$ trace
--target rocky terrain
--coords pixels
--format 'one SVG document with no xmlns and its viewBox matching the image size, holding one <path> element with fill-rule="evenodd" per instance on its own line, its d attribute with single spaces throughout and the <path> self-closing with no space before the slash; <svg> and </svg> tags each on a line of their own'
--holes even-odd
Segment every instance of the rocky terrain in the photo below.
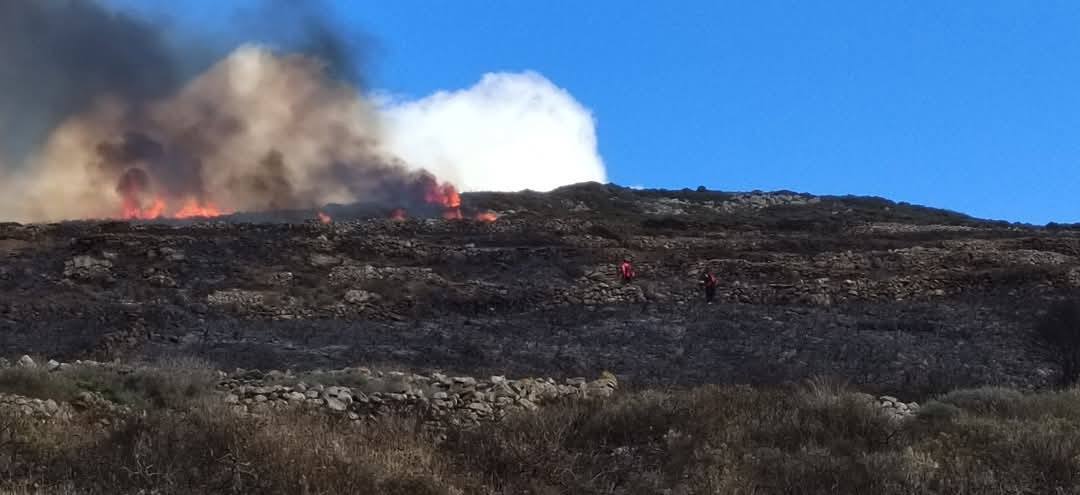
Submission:
<svg viewBox="0 0 1080 495">
<path fill-rule="evenodd" d="M 197 221 L 0 224 L 0 493 L 314 493 L 462 494 L 559 493 L 1073 493 L 1080 480 L 1079 389 L 1051 389 L 1063 372 L 1034 333 L 1049 308 L 1080 289 L 1080 227 L 1012 225 L 874 198 L 821 197 L 785 192 L 644 191 L 582 183 L 552 193 L 465 194 L 462 213 L 493 212 L 498 220 L 388 219 L 354 207 L 329 206 L 330 223 L 312 211 L 238 215 Z M 715 271 L 720 282 L 715 303 L 706 305 L 697 282 L 703 270 Z M 617 279 L 616 265 L 632 258 L 639 277 L 630 284 Z"/>
<path fill-rule="evenodd" d="M 335 221 L 241 223 L 227 217 L 200 222 L 75 222 L 47 225 L 0 224 L 0 353 L 13 359 L 25 354 L 72 360 L 136 362 L 172 356 L 198 356 L 223 369 L 327 370 L 372 365 L 431 376 L 551 376 L 555 381 L 610 372 L 626 387 L 738 383 L 782 383 L 816 375 L 837 375 L 876 392 L 913 399 L 959 386 L 998 385 L 1035 389 L 1054 381 L 1056 369 L 1031 339 L 1033 322 L 1052 300 L 1080 287 L 1080 230 L 1013 225 L 873 198 L 819 197 L 784 192 L 734 194 L 706 191 L 639 191 L 607 185 L 583 184 L 548 193 L 466 193 L 463 208 L 498 212 L 498 221 L 354 218 L 331 208 Z M 696 282 L 703 269 L 713 269 L 721 281 L 716 304 L 704 305 Z M 640 279 L 625 285 L 616 278 L 616 264 L 624 257 L 633 259 Z"/>
</svg>

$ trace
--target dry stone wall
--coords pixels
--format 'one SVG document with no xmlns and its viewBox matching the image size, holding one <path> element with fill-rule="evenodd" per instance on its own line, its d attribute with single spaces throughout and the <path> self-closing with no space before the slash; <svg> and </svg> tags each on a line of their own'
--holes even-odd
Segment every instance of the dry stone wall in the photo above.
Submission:
<svg viewBox="0 0 1080 495">
<path fill-rule="evenodd" d="M 363 367 L 294 376 L 288 372 L 273 371 L 267 372 L 238 370 L 232 374 L 220 372 L 221 381 L 217 384 L 221 400 L 239 414 L 268 415 L 300 410 L 335 415 L 355 421 L 363 421 L 387 415 L 419 416 L 428 430 L 439 431 L 451 426 L 470 427 L 501 420 L 509 414 L 531 412 L 551 403 L 569 400 L 605 399 L 616 393 L 619 381 L 613 374 L 603 373 L 598 379 L 572 378 L 559 382 L 550 378 L 510 379 L 500 376 L 478 379 L 473 377 L 374 371 Z M 115 404 L 96 393 L 83 391 L 71 403 L 0 393 L 0 411 L 36 421 L 66 421 L 81 413 L 93 412 L 97 422 L 105 426 L 133 411 L 127 407 Z M 918 413 L 920 405 L 890 396 L 876 397 L 858 392 L 856 396 L 878 407 L 894 421 L 903 421 Z M 114 364 L 85 361 L 39 365 L 26 355 L 13 365 L 24 367 L 47 367 L 49 373 L 80 367 L 115 367 L 119 370 L 130 371 L 127 367 Z M 350 386 L 322 384 L 314 381 L 342 381 L 354 383 Z M 13 366 L 5 360 L 0 365 Z"/>
<path fill-rule="evenodd" d="M 545 404 L 560 400 L 605 398 L 613 394 L 619 385 L 615 376 L 607 373 L 597 379 L 589 381 L 583 378 L 568 379 L 560 383 L 550 378 L 507 379 L 498 375 L 483 379 L 464 376 L 449 376 L 437 373 L 424 375 L 395 372 L 374 372 L 361 368 L 336 373 L 312 375 L 306 379 L 278 374 L 277 380 L 285 383 L 270 384 L 264 377 L 246 378 L 243 372 L 222 381 L 220 387 L 225 393 L 225 400 L 239 412 L 257 414 L 304 407 L 324 410 L 358 420 L 394 413 L 419 414 L 431 423 L 465 425 L 500 420 L 512 411 L 532 411 Z M 309 383 L 312 379 L 334 381 L 365 382 L 361 385 L 350 386 Z"/>
</svg>

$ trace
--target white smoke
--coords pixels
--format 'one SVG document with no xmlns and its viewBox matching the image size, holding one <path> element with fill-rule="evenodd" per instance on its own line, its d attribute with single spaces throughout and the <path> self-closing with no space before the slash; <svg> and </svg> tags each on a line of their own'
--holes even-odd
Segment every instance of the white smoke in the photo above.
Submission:
<svg viewBox="0 0 1080 495">
<path fill-rule="evenodd" d="M 412 167 L 423 168 L 467 191 L 515 191 L 525 189 L 545 191 L 568 184 L 589 181 L 606 182 L 605 166 L 598 152 L 594 120 L 589 110 L 576 101 L 573 96 L 538 73 L 486 73 L 479 83 L 467 89 L 439 92 L 415 101 L 406 101 L 383 98 L 380 107 L 384 117 L 385 145 L 391 153 L 400 157 Z"/>
</svg>

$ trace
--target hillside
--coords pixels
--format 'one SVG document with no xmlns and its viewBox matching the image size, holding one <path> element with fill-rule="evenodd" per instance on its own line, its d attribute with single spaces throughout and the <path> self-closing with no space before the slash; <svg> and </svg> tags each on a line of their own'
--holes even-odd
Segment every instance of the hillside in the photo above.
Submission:
<svg viewBox="0 0 1080 495">
<path fill-rule="evenodd" d="M 240 223 L 227 221 L 171 223 L 80 222 L 46 225 L 0 224 L 0 292 L 0 349 L 11 358 L 28 353 L 56 358 L 137 361 L 169 356 L 198 356 L 222 368 L 325 369 L 375 363 L 409 370 L 512 375 L 593 376 L 607 369 L 631 386 L 786 382 L 816 375 L 835 375 L 883 392 L 915 396 L 956 387 L 990 384 L 1030 388 L 1049 384 L 1056 370 L 1031 344 L 1031 325 L 1049 301 L 1080 285 L 1080 231 L 1009 225 L 876 198 L 811 196 L 786 192 L 737 194 L 702 191 L 636 190 L 592 183 L 561 188 L 551 193 L 481 193 L 464 195 L 463 209 L 498 212 L 496 222 L 347 218 L 345 207 L 330 208 L 334 223 Z M 703 305 L 696 280 L 707 266 L 719 275 L 718 304 Z M 616 264 L 624 257 L 632 257 L 640 279 L 627 286 L 616 280 Z"/>
<path fill-rule="evenodd" d="M 392 219 L 367 206 L 330 206 L 326 224 L 312 210 L 229 216 L 205 221 L 75 222 L 47 225 L 0 224 L 0 493 L 246 493 L 532 494 L 761 493 L 1070 493 L 1080 480 L 1077 389 L 1049 390 L 1061 371 L 1032 335 L 1043 311 L 1080 287 L 1080 230 L 1010 225 L 876 198 L 811 196 L 807 194 L 637 190 L 583 183 L 550 192 L 465 194 L 459 213 L 494 212 L 498 220 Z M 697 283 L 706 268 L 720 277 L 716 303 L 706 305 Z M 622 259 L 632 259 L 639 279 L 625 284 L 615 274 Z"/>
</svg>

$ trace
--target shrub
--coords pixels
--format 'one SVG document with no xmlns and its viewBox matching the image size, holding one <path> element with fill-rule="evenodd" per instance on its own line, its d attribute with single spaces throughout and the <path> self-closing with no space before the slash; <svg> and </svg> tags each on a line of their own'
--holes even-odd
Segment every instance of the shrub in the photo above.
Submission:
<svg viewBox="0 0 1080 495">
<path fill-rule="evenodd" d="M 143 408 L 181 408 L 214 390 L 217 383 L 217 375 L 207 362 L 185 358 L 173 358 L 131 370 L 127 370 L 106 366 L 75 366 L 59 371 L 48 371 L 42 367 L 17 367 L 0 369 L 0 393 L 11 393 L 33 398 L 72 401 L 82 392 L 95 392 L 112 402 Z"/>
<path fill-rule="evenodd" d="M 172 408 L 183 408 L 197 399 L 208 394 L 214 390 L 218 379 L 217 374 L 207 362 L 190 358 L 173 358 L 156 362 L 153 366 L 138 369 L 124 380 L 124 387 L 129 395 L 135 395 L 137 401 L 146 402 L 155 407 Z"/>
<path fill-rule="evenodd" d="M 77 394 L 78 388 L 74 382 L 61 375 L 47 371 L 44 367 L 13 367 L 0 369 L 0 393 L 16 394 L 36 398 L 60 400 L 69 400 Z"/>
<path fill-rule="evenodd" d="M 1061 382 L 1066 385 L 1076 384 L 1080 379 L 1080 300 L 1072 299 L 1055 304 L 1037 326 L 1037 334 L 1056 359 L 1061 367 Z"/>
<path fill-rule="evenodd" d="M 945 394 L 938 398 L 937 402 L 954 406 L 972 413 L 1009 417 L 1014 415 L 1018 407 L 1023 401 L 1024 395 L 1019 391 L 1002 387 L 980 387 L 982 388 L 957 390 Z"/>
<path fill-rule="evenodd" d="M 936 401 L 930 401 L 919 409 L 917 416 L 919 420 L 929 423 L 944 422 L 950 422 L 959 418 L 962 414 L 962 410 L 957 406 Z"/>
<path fill-rule="evenodd" d="M 438 495 L 479 494 L 614 494 L 688 493 L 801 494 L 868 493 L 887 495 L 922 493 L 1000 494 L 1011 493 L 1075 493 L 1080 477 L 1080 389 L 1027 394 L 995 388 L 950 392 L 924 406 L 914 421 L 897 422 L 882 414 L 871 397 L 850 390 L 841 382 L 816 378 L 799 389 L 708 386 L 687 390 L 650 390 L 623 393 L 603 400 L 557 402 L 534 412 L 513 412 L 501 422 L 474 427 L 450 427 L 442 443 L 424 431 L 418 418 L 392 415 L 360 423 L 323 415 L 280 410 L 269 416 L 238 415 L 219 403 L 197 402 L 181 410 L 155 407 L 116 418 L 104 427 L 78 415 L 68 421 L 36 421 L 0 408 L 0 493 L 356 493 Z"/>
<path fill-rule="evenodd" d="M 828 405 L 837 402 L 840 397 L 851 392 L 848 383 L 844 380 L 833 377 L 818 375 L 805 380 L 802 387 L 798 391 L 798 395 L 804 403 L 814 406 Z"/>
<path fill-rule="evenodd" d="M 153 409 L 114 420 L 112 427 L 102 427 L 79 416 L 69 421 L 38 421 L 0 407 L 0 493 L 67 493 L 67 487 L 77 486 L 79 494 L 168 493 L 347 493 L 446 495 L 477 492 L 463 489 L 470 486 L 467 477 L 454 474 L 436 454 L 432 439 L 416 431 L 412 422 L 401 418 L 386 418 L 360 426 L 330 417 L 286 412 L 267 418 L 236 415 L 221 405 L 202 404 L 183 412 L 166 409 Z"/>
</svg>

